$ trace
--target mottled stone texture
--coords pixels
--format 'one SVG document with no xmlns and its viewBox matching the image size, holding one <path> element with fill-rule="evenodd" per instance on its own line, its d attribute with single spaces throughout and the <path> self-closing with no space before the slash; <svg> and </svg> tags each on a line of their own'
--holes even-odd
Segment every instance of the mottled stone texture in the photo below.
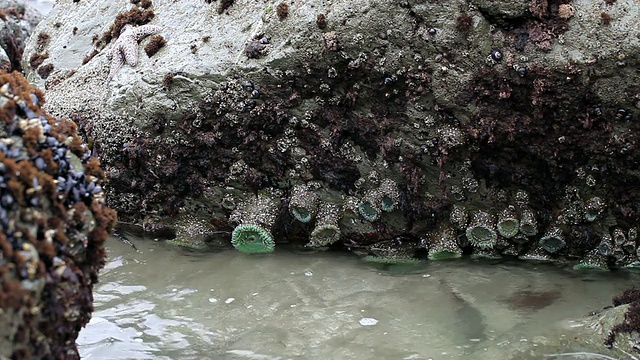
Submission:
<svg viewBox="0 0 640 360">
<path fill-rule="evenodd" d="M 89 0 L 80 2 L 61 1 L 36 31 L 51 36 L 46 49 L 54 69 L 46 80 L 48 108 L 52 113 L 73 119 L 104 164 L 108 178 L 108 201 L 124 218 L 150 227 L 175 226 L 178 233 L 212 242 L 221 231 L 230 240 L 228 217 L 236 206 L 259 191 L 283 198 L 272 233 L 277 242 L 307 243 L 315 225 L 294 220 L 288 210 L 288 199 L 295 184 L 312 184 L 320 202 L 342 207 L 339 244 L 360 248 L 391 239 L 425 255 L 439 228 L 454 228 L 463 253 L 475 253 L 459 217 L 483 211 L 497 220 L 504 209 L 514 208 L 515 220 L 524 221 L 519 233 L 491 241 L 491 253 L 542 259 L 577 259 L 596 249 L 602 263 L 617 267 L 637 265 L 636 229 L 640 214 L 638 178 L 640 85 L 638 70 L 639 44 L 637 2 L 592 0 L 474 1 L 347 1 L 290 3 L 287 18 L 278 19 L 275 2 L 234 1 L 221 4 L 201 2 L 155 2 L 146 10 L 124 1 L 108 3 Z M 113 44 L 114 30 L 126 23 L 158 25 L 167 44 L 149 59 L 142 51 L 148 39 L 141 42 L 137 67 L 125 66 L 110 80 L 105 54 Z M 398 205 L 367 222 L 358 211 L 365 194 L 376 192 L 384 178 L 397 183 Z M 546 252 L 538 242 L 551 226 L 559 229 L 567 245 L 553 253 Z M 597 247 L 615 231 L 625 234 L 624 243 Z M 596 196 L 601 200 L 596 216 L 588 206 Z M 23 58 L 26 62 L 36 50 L 33 41 Z M 26 69 L 32 81 L 44 81 L 36 72 Z M 198 235 L 183 228 L 201 229 Z"/>
<path fill-rule="evenodd" d="M 9 70 L 13 69 L 18 70 L 22 70 L 21 60 L 27 41 L 38 23 L 42 18 L 39 12 L 33 8 L 24 4 L 24 2 L 15 0 L 0 0 L 0 70 Z"/>
<path fill-rule="evenodd" d="M 97 272 L 104 265 L 105 255 L 103 244 L 116 220 L 116 212 L 105 206 L 104 195 L 100 185 L 105 178 L 97 159 L 92 157 L 77 132 L 77 125 L 71 121 L 52 117 L 41 109 L 44 99 L 43 92 L 32 87 L 20 73 L 1 71 L 0 76 L 0 205 L 0 354 L 1 359 L 79 359 L 75 341 L 81 328 L 88 323 L 93 309 L 92 289 L 97 280 Z"/>
</svg>

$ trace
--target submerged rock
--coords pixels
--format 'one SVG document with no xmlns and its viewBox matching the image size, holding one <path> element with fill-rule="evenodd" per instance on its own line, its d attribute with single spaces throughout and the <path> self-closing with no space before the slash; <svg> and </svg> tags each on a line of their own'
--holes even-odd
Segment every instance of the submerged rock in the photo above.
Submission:
<svg viewBox="0 0 640 360">
<path fill-rule="evenodd" d="M 77 132 L 77 125 L 69 120 L 53 118 L 41 109 L 44 99 L 43 92 L 34 88 L 17 72 L 10 73 L 2 72 L 0 76 L 0 204 L 0 330 L 0 358 L 57 358 L 79 359 L 75 341 L 81 328 L 89 322 L 93 308 L 92 286 L 97 282 L 98 270 L 104 265 L 105 251 L 103 244 L 116 220 L 116 213 L 105 206 L 104 193 L 101 186 L 105 176 L 97 159 L 92 157 Z"/>
<path fill-rule="evenodd" d="M 476 253 L 485 248 L 494 254 L 555 260 L 580 259 L 593 252 L 613 228 L 634 232 L 640 219 L 638 177 L 640 124 L 637 120 L 640 96 L 638 66 L 640 43 L 636 35 L 637 3 L 619 0 L 605 7 L 610 20 L 603 24 L 600 1 L 471 2 L 377 1 L 290 4 L 285 18 L 277 16 L 274 3 L 236 1 L 223 4 L 156 2 L 144 7 L 125 2 L 109 3 L 91 0 L 80 2 L 60 2 L 35 31 L 51 39 L 40 52 L 31 41 L 22 62 L 45 50 L 54 69 L 46 77 L 27 67 L 27 77 L 46 86 L 50 112 L 74 120 L 102 160 L 108 177 L 108 201 L 127 221 L 145 223 L 151 218 L 168 225 L 186 215 L 191 221 L 174 223 L 181 242 L 201 245 L 207 234 L 179 229 L 191 223 L 210 224 L 211 235 L 219 233 L 234 209 L 262 192 L 280 191 L 282 201 L 270 230 L 274 242 L 308 243 L 318 218 L 297 212 L 316 212 L 315 202 L 341 208 L 335 245 L 355 243 L 366 246 L 400 236 L 422 240 L 449 222 L 454 226 L 446 253 Z M 138 62 L 127 61 L 111 78 L 107 56 L 126 24 L 162 36 L 167 43 L 149 57 L 142 50 L 151 39 L 128 40 L 125 52 Z M 620 267 L 637 261 L 636 239 L 625 245 L 614 244 L 603 264 Z M 551 244 L 545 231 L 553 226 L 562 229 L 562 246 Z M 304 198 L 297 189 L 313 184 L 313 201 L 300 207 Z"/>
</svg>

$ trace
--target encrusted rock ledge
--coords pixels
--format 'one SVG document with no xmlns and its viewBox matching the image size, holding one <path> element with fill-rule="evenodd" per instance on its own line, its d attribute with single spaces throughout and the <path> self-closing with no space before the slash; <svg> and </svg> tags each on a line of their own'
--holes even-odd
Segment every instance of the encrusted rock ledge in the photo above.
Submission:
<svg viewBox="0 0 640 360">
<path fill-rule="evenodd" d="M 146 229 L 175 228 L 179 244 L 200 248 L 222 242 L 230 244 L 234 228 L 238 248 L 265 252 L 285 242 L 321 247 L 349 247 L 373 255 L 372 260 L 392 261 L 453 258 L 466 254 L 481 257 L 517 256 L 524 259 L 576 261 L 578 268 L 639 267 L 638 252 L 640 135 L 639 40 L 637 3 L 632 0 L 430 1 L 361 1 L 303 2 L 281 6 L 279 1 L 113 2 L 61 0 L 32 36 L 50 39 L 39 49 L 34 40 L 24 53 L 23 62 L 42 52 L 50 56 L 42 63 L 53 70 L 44 74 L 27 67 L 28 79 L 46 84 L 49 112 L 75 120 L 106 168 L 108 201 L 128 221 L 143 224 Z M 253 216 L 269 203 L 268 216 Z"/>
<path fill-rule="evenodd" d="M 101 187 L 104 176 L 97 159 L 92 157 L 78 134 L 76 124 L 68 120 L 54 118 L 43 111 L 44 93 L 31 86 L 20 73 L 0 72 L 0 226 L 0 359 L 79 359 L 75 341 L 81 328 L 89 321 L 93 307 L 93 286 L 97 281 L 98 271 L 105 263 L 105 252 L 103 244 L 116 221 L 116 212 L 105 206 L 104 193 Z"/>
</svg>

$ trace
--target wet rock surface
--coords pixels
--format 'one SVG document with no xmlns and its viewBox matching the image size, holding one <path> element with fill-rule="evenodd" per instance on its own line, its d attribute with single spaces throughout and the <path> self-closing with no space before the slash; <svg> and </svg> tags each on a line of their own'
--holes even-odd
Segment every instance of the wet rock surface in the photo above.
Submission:
<svg viewBox="0 0 640 360">
<path fill-rule="evenodd" d="M 472 254 L 481 257 L 518 256 L 525 259 L 579 261 L 578 268 L 637 267 L 638 182 L 638 109 L 640 102 L 638 63 L 637 4 L 630 0 L 573 2 L 566 0 L 516 2 L 466 1 L 375 1 L 289 4 L 286 17 L 278 17 L 277 2 L 226 1 L 221 3 L 59 2 L 35 32 L 50 37 L 46 46 L 38 51 L 33 40 L 22 58 L 25 63 L 33 54 L 47 51 L 52 70 L 46 77 L 27 67 L 27 77 L 46 86 L 49 112 L 74 120 L 106 168 L 108 201 L 124 219 L 151 227 L 175 227 L 182 244 L 207 245 L 224 234 L 227 245 L 234 227 L 242 225 L 243 216 L 230 216 L 259 195 L 277 198 L 276 218 L 268 227 L 275 242 L 308 243 L 317 219 L 301 222 L 290 206 L 307 211 L 319 205 L 301 203 L 303 199 L 340 208 L 341 216 L 331 235 L 310 245 L 375 249 L 375 258 L 384 258 L 389 240 L 402 245 L 401 257 L 389 250 L 390 260 L 415 256 L 437 259 Z M 107 58 L 125 24 L 140 28 L 139 47 L 129 46 L 114 57 L 124 65 L 110 78 L 113 61 Z M 150 58 L 142 50 L 149 41 L 144 28 L 167 40 Z M 313 196 L 298 197 L 293 189 L 303 185 L 313 190 Z"/>
<path fill-rule="evenodd" d="M 92 157 L 77 132 L 77 125 L 68 120 L 54 118 L 41 109 L 44 99 L 43 92 L 32 87 L 21 74 L 2 72 L 0 76 L 0 205 L 0 310 L 0 358 L 25 359 L 37 358 L 74 359 L 79 358 L 75 342 L 81 328 L 89 321 L 93 307 L 92 289 L 97 280 L 97 272 L 104 265 L 105 255 L 103 244 L 116 220 L 115 212 L 105 206 L 104 193 L 101 187 L 104 176 L 97 159 Z"/>
</svg>

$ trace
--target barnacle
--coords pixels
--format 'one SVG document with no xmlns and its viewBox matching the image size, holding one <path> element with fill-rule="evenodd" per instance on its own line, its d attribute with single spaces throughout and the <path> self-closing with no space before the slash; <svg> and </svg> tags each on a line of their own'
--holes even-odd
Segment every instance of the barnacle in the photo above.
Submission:
<svg viewBox="0 0 640 360">
<path fill-rule="evenodd" d="M 566 243 L 562 234 L 562 229 L 556 226 L 552 226 L 544 234 L 539 241 L 539 245 L 545 250 L 550 253 L 555 253 L 559 251 L 565 247 Z"/>
<path fill-rule="evenodd" d="M 518 233 L 520 225 L 517 216 L 515 208 L 516 207 L 510 206 L 501 212 L 498 217 L 497 227 L 498 231 L 503 237 L 508 238 L 512 238 Z"/>
<path fill-rule="evenodd" d="M 459 258 L 462 256 L 462 252 L 457 243 L 457 233 L 450 225 L 443 225 L 439 230 L 439 231 L 432 236 L 429 242 L 428 257 L 429 260 L 442 260 Z"/>
<path fill-rule="evenodd" d="M 310 242 L 305 246 L 312 247 L 326 247 L 339 240 L 341 233 L 338 223 L 341 213 L 341 209 L 338 205 L 322 202 L 319 207 L 316 225 L 310 236 Z"/>
<path fill-rule="evenodd" d="M 474 213 L 470 224 L 466 230 L 466 235 L 469 241 L 474 247 L 488 249 L 493 247 L 497 240 L 497 233 L 494 226 L 494 216 L 486 212 L 480 210 Z"/>
<path fill-rule="evenodd" d="M 529 209 L 522 211 L 521 215 L 520 224 L 520 232 L 527 236 L 532 236 L 536 235 L 538 231 L 537 226 L 537 221 L 533 212 Z"/>
<path fill-rule="evenodd" d="M 315 193 L 311 191 L 307 185 L 296 185 L 292 190 L 289 205 L 289 211 L 292 216 L 299 221 L 305 223 L 309 222 L 316 214 L 318 206 L 318 197 Z"/>
</svg>

